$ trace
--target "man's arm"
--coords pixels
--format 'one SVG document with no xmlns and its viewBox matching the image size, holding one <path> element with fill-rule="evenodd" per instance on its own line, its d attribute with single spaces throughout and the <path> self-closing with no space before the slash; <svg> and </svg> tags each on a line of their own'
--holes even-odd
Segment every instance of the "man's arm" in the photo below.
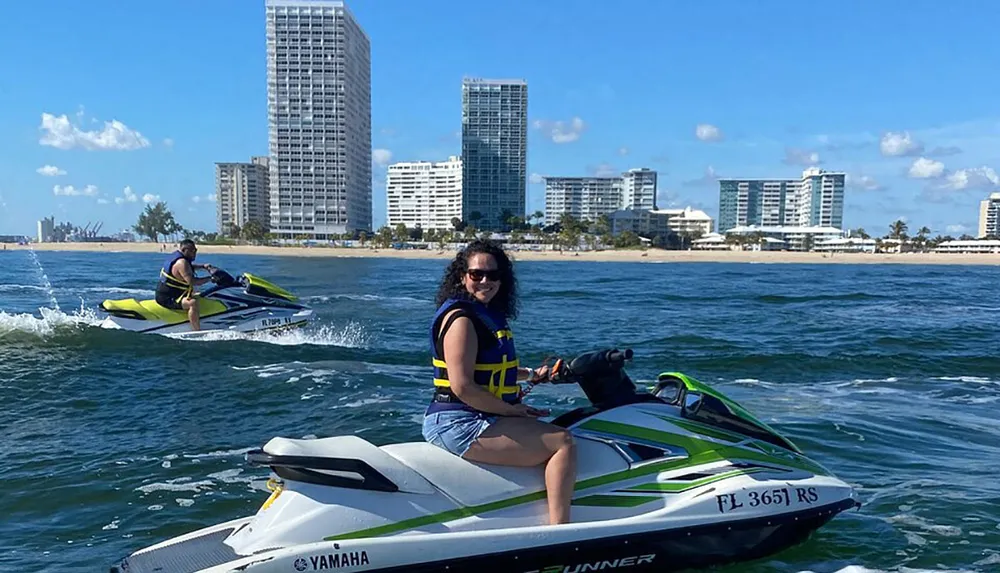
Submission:
<svg viewBox="0 0 1000 573">
<path fill-rule="evenodd" d="M 189 261 L 182 259 L 178 262 L 182 262 L 179 272 L 183 280 L 188 284 L 193 286 L 197 286 L 211 281 L 211 277 L 206 277 L 198 278 L 194 276 L 192 265 Z"/>
</svg>

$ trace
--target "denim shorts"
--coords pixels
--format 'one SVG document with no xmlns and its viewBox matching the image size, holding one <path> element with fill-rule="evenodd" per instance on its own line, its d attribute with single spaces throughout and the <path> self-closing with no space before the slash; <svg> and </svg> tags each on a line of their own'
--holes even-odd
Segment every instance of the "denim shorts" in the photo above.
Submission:
<svg viewBox="0 0 1000 573">
<path fill-rule="evenodd" d="M 491 425 L 497 420 L 496 416 L 483 413 L 464 410 L 449 410 L 425 415 L 422 430 L 425 440 L 458 456 L 463 456 L 477 438 Z"/>
</svg>

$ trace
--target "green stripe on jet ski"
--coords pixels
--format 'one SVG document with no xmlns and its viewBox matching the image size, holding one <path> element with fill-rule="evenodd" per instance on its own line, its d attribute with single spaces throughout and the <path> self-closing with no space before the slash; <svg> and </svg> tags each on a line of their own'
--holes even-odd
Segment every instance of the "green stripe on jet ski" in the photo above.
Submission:
<svg viewBox="0 0 1000 573">
<path fill-rule="evenodd" d="M 395 523 L 333 536 L 325 537 L 324 541 L 335 541 L 379 536 L 482 514 L 545 499 L 545 490 L 485 504 L 454 509 L 431 515 L 417 517 Z M 673 469 L 681 468 L 693 465 L 687 458 L 654 463 L 580 481 L 575 484 L 575 491 L 597 487 Z"/>
<path fill-rule="evenodd" d="M 740 442 L 748 439 L 747 437 L 721 429 L 715 428 L 702 424 L 678 418 L 673 418 L 657 415 L 658 418 L 681 427 L 691 432 L 730 442 Z"/>
<path fill-rule="evenodd" d="M 774 471 L 769 468 L 763 468 L 757 467 L 736 470 L 716 475 L 703 478 L 690 482 L 656 482 L 637 485 L 617 491 L 624 492 L 655 493 L 680 493 L 708 485 L 720 481 L 742 475 L 747 475 L 764 471 Z"/>
<path fill-rule="evenodd" d="M 586 496 L 572 501 L 572 505 L 577 506 L 606 507 L 631 508 L 656 501 L 665 499 L 661 496 L 612 495 L 604 494 L 594 494 L 596 495 Z"/>
<path fill-rule="evenodd" d="M 677 446 L 685 449 L 690 457 L 685 460 L 685 465 L 692 465 L 732 459 L 752 461 L 769 464 L 778 464 L 810 472 L 819 475 L 830 475 L 829 471 L 813 461 L 792 452 L 755 441 L 753 443 L 760 446 L 767 454 L 742 447 L 726 445 L 663 431 L 622 423 L 599 420 L 590 420 L 581 425 L 580 428 L 619 436 L 624 439 L 633 438 Z"/>
<path fill-rule="evenodd" d="M 670 470 L 695 466 L 701 464 L 727 460 L 731 458 L 797 468 L 820 475 L 830 475 L 826 469 L 804 458 L 782 450 L 785 455 L 780 458 L 744 448 L 719 444 L 676 434 L 621 423 L 592 420 L 583 424 L 581 428 L 627 437 L 632 437 L 680 446 L 688 451 L 690 457 L 657 462 L 580 481 L 575 484 L 575 491 L 598 487 Z M 324 541 L 335 541 L 380 536 L 483 514 L 545 499 L 547 493 L 544 490 L 489 503 L 455 509 L 352 532 L 325 537 Z"/>
</svg>

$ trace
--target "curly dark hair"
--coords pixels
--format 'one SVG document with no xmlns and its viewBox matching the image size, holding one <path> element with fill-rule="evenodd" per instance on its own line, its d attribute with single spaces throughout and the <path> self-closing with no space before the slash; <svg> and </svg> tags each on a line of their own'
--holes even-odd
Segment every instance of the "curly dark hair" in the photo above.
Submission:
<svg viewBox="0 0 1000 573">
<path fill-rule="evenodd" d="M 466 289 L 463 282 L 463 278 L 468 269 L 468 258 L 475 254 L 488 254 L 493 256 L 497 263 L 501 275 L 499 288 L 497 293 L 489 304 L 490 308 L 503 312 L 508 319 L 516 318 L 518 311 L 517 282 L 514 275 L 512 262 L 498 242 L 487 239 L 476 239 L 468 244 L 464 249 L 460 250 L 445 270 L 436 298 L 436 303 L 438 307 L 446 300 L 450 298 L 457 298 L 471 300 L 472 296 Z"/>
</svg>

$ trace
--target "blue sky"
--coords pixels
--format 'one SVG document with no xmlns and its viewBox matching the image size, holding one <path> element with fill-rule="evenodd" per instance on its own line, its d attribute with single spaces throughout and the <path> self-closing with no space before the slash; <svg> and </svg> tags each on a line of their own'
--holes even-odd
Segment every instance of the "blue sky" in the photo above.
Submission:
<svg viewBox="0 0 1000 573">
<path fill-rule="evenodd" d="M 356 0 L 347 3 L 372 40 L 372 118 L 374 157 L 394 161 L 440 159 L 460 152 L 460 88 L 463 75 L 525 78 L 529 86 L 529 172 L 538 175 L 584 175 L 644 166 L 660 171 L 659 206 L 695 206 L 717 216 L 719 177 L 797 177 L 808 164 L 849 173 L 844 225 L 882 234 L 896 217 L 941 233 L 975 232 L 979 201 L 997 187 L 1000 166 L 999 53 L 994 36 L 996 4 L 987 0 L 949 3 L 929 0 L 695 1 L 508 0 L 503 2 Z M 132 226 L 146 199 L 165 199 L 183 226 L 211 231 L 215 227 L 214 164 L 267 153 L 264 0 L 187 0 L 124 3 L 105 0 L 34 0 L 6 5 L 0 24 L 0 52 L 6 55 L 0 89 L 0 233 L 34 233 L 36 219 L 49 215 L 78 224 L 103 220 L 105 233 Z M 376 227 L 385 221 L 384 165 L 375 165 L 374 210 Z M 530 212 L 544 206 L 544 186 L 533 182 L 527 191 Z"/>
</svg>

